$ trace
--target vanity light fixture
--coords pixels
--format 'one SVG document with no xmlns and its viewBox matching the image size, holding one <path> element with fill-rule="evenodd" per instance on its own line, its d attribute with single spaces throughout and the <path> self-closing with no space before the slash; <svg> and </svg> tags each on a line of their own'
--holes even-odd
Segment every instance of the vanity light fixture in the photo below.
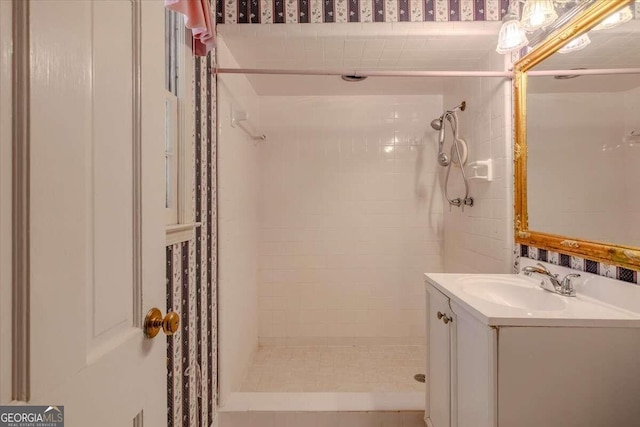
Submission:
<svg viewBox="0 0 640 427">
<path fill-rule="evenodd" d="M 617 26 L 627 22 L 633 19 L 633 13 L 630 6 L 626 7 L 619 11 L 614 13 L 603 20 L 599 24 L 592 29 L 596 31 L 608 29 L 613 28 Z"/>
<path fill-rule="evenodd" d="M 524 5 L 521 22 L 524 29 L 529 32 L 532 32 L 536 30 L 547 26 L 554 22 L 559 17 L 554 7 L 553 0 L 527 0 Z"/>
<path fill-rule="evenodd" d="M 521 49 L 529 43 L 517 13 L 514 9 L 513 4 L 510 4 L 507 13 L 503 19 L 498 38 L 498 42 L 496 52 L 500 54 L 504 54 Z"/>
<path fill-rule="evenodd" d="M 576 37 L 558 51 L 558 53 L 563 54 L 569 53 L 581 50 L 591 43 L 588 33 L 583 34 L 583 35 Z"/>
<path fill-rule="evenodd" d="M 578 14 L 588 8 L 590 4 L 597 0 L 510 0 L 508 10 L 502 21 L 496 49 L 498 53 L 504 54 L 519 50 L 532 44 L 536 45 L 551 33 L 561 27 Z M 601 22 L 597 29 L 608 28 L 628 21 L 634 17 L 631 6 L 615 13 Z M 590 42 L 588 36 L 579 38 L 571 42 L 559 52 L 566 53 L 576 51 L 586 47 Z M 520 19 L 519 14 L 520 8 L 522 12 Z M 640 4 L 640 0 L 635 1 Z"/>
</svg>

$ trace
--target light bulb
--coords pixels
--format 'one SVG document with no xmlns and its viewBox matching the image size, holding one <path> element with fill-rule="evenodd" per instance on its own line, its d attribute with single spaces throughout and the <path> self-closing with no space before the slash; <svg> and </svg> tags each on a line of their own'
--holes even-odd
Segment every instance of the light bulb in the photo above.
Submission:
<svg viewBox="0 0 640 427">
<path fill-rule="evenodd" d="M 518 15 L 514 11 L 510 5 L 508 12 L 503 19 L 498 38 L 498 43 L 496 49 L 496 53 L 505 54 L 520 49 L 528 44 L 528 40 L 521 24 L 518 19 Z"/>
<path fill-rule="evenodd" d="M 582 35 L 571 40 L 571 41 L 557 52 L 563 54 L 578 51 L 585 48 L 591 41 L 587 33 Z"/>
<path fill-rule="evenodd" d="M 633 13 L 630 6 L 625 8 L 610 15 L 593 28 L 594 31 L 603 30 L 612 28 L 629 21 L 633 18 Z"/>
<path fill-rule="evenodd" d="M 528 32 L 532 32 L 540 28 L 548 26 L 556 20 L 558 16 L 553 5 L 553 0 L 527 0 L 524 6 L 522 14 L 522 21 L 521 19 L 522 27 Z"/>
</svg>

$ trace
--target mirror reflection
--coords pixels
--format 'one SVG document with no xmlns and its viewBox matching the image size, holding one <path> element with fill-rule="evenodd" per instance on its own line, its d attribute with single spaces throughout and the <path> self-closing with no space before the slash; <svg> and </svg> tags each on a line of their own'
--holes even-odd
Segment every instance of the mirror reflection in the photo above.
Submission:
<svg viewBox="0 0 640 427">
<path fill-rule="evenodd" d="M 640 246 L 640 116 L 640 74 L 609 74 L 603 75 L 559 76 L 529 76 L 527 96 L 527 126 L 528 160 L 527 182 L 529 230 L 618 245 Z M 533 70 L 600 69 L 640 68 L 640 20 L 632 20 L 612 28 L 589 31 L 580 43 L 586 45 L 580 50 L 556 53 Z"/>
</svg>

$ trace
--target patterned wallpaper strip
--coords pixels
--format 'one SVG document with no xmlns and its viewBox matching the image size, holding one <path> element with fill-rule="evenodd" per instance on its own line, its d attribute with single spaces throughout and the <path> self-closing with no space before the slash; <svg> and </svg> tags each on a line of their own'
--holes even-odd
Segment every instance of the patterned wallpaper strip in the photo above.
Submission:
<svg viewBox="0 0 640 427">
<path fill-rule="evenodd" d="M 348 0 L 348 21 L 351 22 L 360 22 L 360 14 L 359 1 L 357 0 Z"/>
<path fill-rule="evenodd" d="M 216 182 L 215 178 L 216 172 L 216 128 L 217 119 L 215 114 L 215 99 L 216 81 L 213 77 L 214 57 L 210 55 L 207 59 L 207 67 L 206 71 L 207 81 L 206 95 L 207 111 L 207 130 L 208 140 L 206 145 L 207 173 L 207 198 L 206 209 L 207 219 L 205 223 L 207 239 L 205 246 L 207 257 L 207 273 L 205 301 L 206 320 L 205 324 L 207 348 L 206 361 L 205 365 L 207 374 L 206 378 L 207 388 L 206 400 L 207 404 L 207 419 L 210 423 L 213 419 L 213 407 L 217 402 L 214 391 L 214 377 L 212 373 L 213 368 L 218 366 L 213 364 L 214 356 L 217 351 L 217 328 L 218 322 L 217 311 L 213 311 L 213 301 L 217 296 L 217 273 L 214 269 L 214 259 L 217 259 L 217 253 L 213 251 L 217 249 L 217 227 L 215 222 L 216 204 Z"/>
<path fill-rule="evenodd" d="M 167 402 L 167 426 L 170 427 L 177 425 L 175 417 L 177 413 L 177 408 L 174 401 L 175 385 L 176 380 L 173 372 L 177 372 L 176 365 L 177 358 L 174 355 L 174 344 L 176 340 L 175 335 L 166 337 L 167 343 L 167 358 L 168 364 L 167 393 L 168 397 Z M 174 309 L 174 302 L 173 263 L 173 254 L 174 246 L 168 246 L 166 249 L 166 303 L 167 311 Z"/>
<path fill-rule="evenodd" d="M 519 266 L 518 257 L 524 257 L 566 267 L 577 270 L 591 273 L 631 283 L 638 284 L 638 271 L 612 265 L 556 252 L 525 245 L 516 245 L 516 262 Z"/>
<path fill-rule="evenodd" d="M 507 12 L 509 0 L 238 0 L 217 0 L 217 22 L 231 24 L 246 23 L 323 23 L 367 22 L 477 21 L 499 21 Z"/>
<path fill-rule="evenodd" d="M 214 423 L 216 416 L 215 407 L 217 400 L 217 307 L 217 281 L 215 261 L 217 257 L 216 227 L 216 150 L 215 80 L 212 76 L 213 59 L 211 55 L 205 57 L 194 57 L 195 124 L 193 137 L 195 181 L 193 200 L 195 222 L 202 223 L 196 230 L 195 239 L 166 247 L 167 310 L 180 312 L 182 328 L 173 336 L 167 337 L 168 379 L 168 406 L 167 426 L 172 427 L 208 427 Z"/>
<path fill-rule="evenodd" d="M 183 339 L 188 336 L 189 326 L 189 298 L 183 298 L 183 295 L 188 295 L 190 278 L 188 268 L 188 248 L 189 242 L 182 242 L 166 248 L 167 296 L 167 311 L 174 311 L 181 314 L 181 326 L 179 331 L 172 336 L 167 337 L 168 377 L 167 381 L 168 387 L 168 414 L 167 423 L 169 427 L 189 425 L 189 407 L 190 385 L 186 370 L 189 365 L 189 339 Z"/>
<path fill-rule="evenodd" d="M 196 86 L 195 91 L 195 109 L 196 113 L 195 122 L 195 150 L 196 154 L 195 171 L 195 188 L 200 190 L 196 198 L 195 217 L 195 222 L 201 222 L 203 218 L 202 211 L 206 205 L 206 192 L 202 188 L 202 178 L 206 173 L 206 168 L 207 162 L 203 163 L 204 158 L 201 153 L 206 146 L 206 136 L 203 131 L 203 123 L 206 123 L 206 116 L 203 117 L 202 111 L 205 106 L 203 105 L 202 88 L 203 81 L 202 76 L 202 61 L 196 60 L 195 65 Z M 203 234 L 203 228 L 207 225 L 204 224 L 196 230 L 195 275 L 199 280 L 199 285 L 196 290 L 197 294 L 197 306 L 194 313 L 201 313 L 202 284 L 206 284 L 206 264 L 203 269 L 203 260 L 206 255 L 206 246 L 204 246 L 207 236 Z M 198 321 L 197 328 L 197 365 L 202 370 L 201 335 L 202 324 Z M 202 409 L 202 389 L 196 396 L 198 407 Z M 247 3 L 247 1 L 240 1 L 239 3 Z M 203 426 L 199 422 L 198 427 Z"/>
<path fill-rule="evenodd" d="M 301 0 L 299 4 L 299 23 L 309 23 L 310 21 L 310 1 L 308 0 Z"/>
</svg>

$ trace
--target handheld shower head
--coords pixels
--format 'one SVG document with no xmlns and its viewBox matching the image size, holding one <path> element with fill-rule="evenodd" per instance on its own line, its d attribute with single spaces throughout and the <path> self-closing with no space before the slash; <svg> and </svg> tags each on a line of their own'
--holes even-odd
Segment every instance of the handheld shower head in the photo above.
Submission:
<svg viewBox="0 0 640 427">
<path fill-rule="evenodd" d="M 446 166 L 449 164 L 449 159 L 447 155 L 443 153 L 443 148 L 445 136 L 445 118 L 449 120 L 449 112 L 445 112 L 443 115 L 435 119 L 431 122 L 431 126 L 434 130 L 439 131 L 438 157 L 439 165 Z"/>
<path fill-rule="evenodd" d="M 431 121 L 431 127 L 435 130 L 439 131 L 442 129 L 443 125 L 443 116 L 440 117 L 435 119 Z"/>
</svg>

